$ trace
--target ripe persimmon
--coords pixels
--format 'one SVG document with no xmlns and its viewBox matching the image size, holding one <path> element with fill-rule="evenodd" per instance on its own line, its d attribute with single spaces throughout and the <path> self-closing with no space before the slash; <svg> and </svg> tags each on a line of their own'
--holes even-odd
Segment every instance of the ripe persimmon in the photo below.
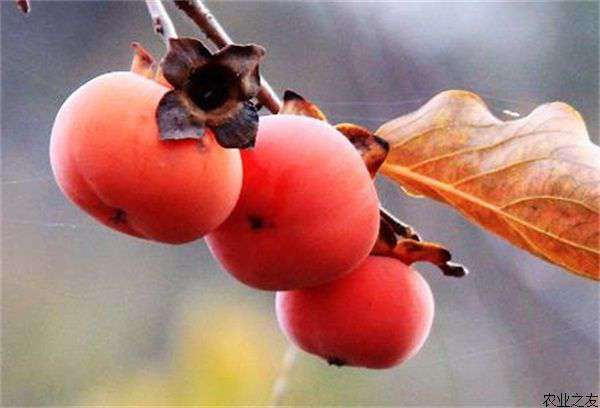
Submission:
<svg viewBox="0 0 600 408">
<path fill-rule="evenodd" d="M 242 182 L 242 168 L 239 150 L 219 147 L 210 129 L 198 140 L 160 140 L 155 114 L 160 99 L 169 89 L 152 80 L 130 72 L 114 72 L 99 76 L 80 87 L 63 103 L 53 126 L 50 147 L 51 164 L 57 182 L 64 194 L 80 207 L 103 224 L 130 235 L 173 244 L 187 242 L 198 238 L 216 227 L 228 217 L 238 198 Z"/>
<path fill-rule="evenodd" d="M 356 366 L 371 368 L 386 368 L 394 366 L 416 354 L 425 342 L 432 324 L 434 312 L 434 301 L 429 285 L 418 272 L 394 258 L 370 256 L 350 274 L 330 283 L 316 287 L 276 293 L 276 311 L 279 325 L 290 340 L 306 351 L 326 359 L 330 364 Z"/>
<path fill-rule="evenodd" d="M 286 290 L 318 285 L 341 277 L 367 257 L 377 237 L 379 225 L 379 202 L 374 185 L 360 155 L 349 141 L 331 125 L 311 118 L 289 115 L 261 116 L 255 148 L 241 151 L 244 177 L 240 198 L 230 217 L 218 228 L 206 236 L 211 252 L 233 276 L 249 286 L 267 290 Z"/>
</svg>

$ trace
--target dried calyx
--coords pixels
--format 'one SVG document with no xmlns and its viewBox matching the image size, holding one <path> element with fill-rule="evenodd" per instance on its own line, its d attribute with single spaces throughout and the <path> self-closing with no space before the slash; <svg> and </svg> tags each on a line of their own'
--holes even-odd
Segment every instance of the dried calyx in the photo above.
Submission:
<svg viewBox="0 0 600 408">
<path fill-rule="evenodd" d="M 374 255 L 380 255 L 393 257 L 409 265 L 416 262 L 428 262 L 436 265 L 446 276 L 462 277 L 468 274 L 468 270 L 462 265 L 451 261 L 451 254 L 447 249 L 440 245 L 435 243 L 421 241 L 420 236 L 416 233 L 412 227 L 401 222 L 384 209 L 380 209 L 380 226 L 379 235 L 374 248 L 371 253 Z"/>
<path fill-rule="evenodd" d="M 372 178 L 376 176 L 377 172 L 386 159 L 389 149 L 389 144 L 384 140 L 370 132 L 369 130 L 359 125 L 348 123 L 339 123 L 334 127 L 341 133 L 352 143 L 361 156 Z"/>
<path fill-rule="evenodd" d="M 134 57 L 133 57 L 130 70 L 135 73 L 149 79 L 153 79 L 156 77 L 155 66 L 155 61 L 153 56 L 138 42 L 132 42 L 131 45 L 134 51 Z"/>
<path fill-rule="evenodd" d="M 278 113 L 281 114 L 287 114 L 305 116 L 324 121 L 328 121 L 325 115 L 318 106 L 295 92 L 290 90 L 286 90 L 283 97 L 284 101 L 283 105 Z"/>
<path fill-rule="evenodd" d="M 257 110 L 251 99 L 257 95 L 260 89 L 260 79 L 258 65 L 266 50 L 259 45 L 230 45 L 213 54 L 198 40 L 191 38 L 169 39 L 169 50 L 160 64 L 161 73 L 174 89 L 166 93 L 159 103 L 156 114 L 161 139 L 199 139 L 204 135 L 206 126 L 211 129 L 220 145 L 227 148 L 245 148 L 254 146 L 258 124 Z"/>
</svg>

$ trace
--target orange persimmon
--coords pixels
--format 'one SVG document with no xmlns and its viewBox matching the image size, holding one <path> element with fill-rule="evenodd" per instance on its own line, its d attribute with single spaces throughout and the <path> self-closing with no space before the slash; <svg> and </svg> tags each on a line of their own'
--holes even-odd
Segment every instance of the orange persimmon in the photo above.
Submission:
<svg viewBox="0 0 600 408">
<path fill-rule="evenodd" d="M 271 115 L 260 118 L 255 148 L 241 151 L 244 177 L 240 198 L 230 217 L 218 228 L 206 236 L 209 247 L 214 255 L 232 275 L 247 285 L 266 290 L 286 290 L 318 285 L 341 277 L 367 257 L 378 235 L 379 223 L 379 202 L 374 185 L 360 155 L 349 141 L 330 124 L 310 118 L 291 115 Z"/>
<path fill-rule="evenodd" d="M 50 147 L 51 164 L 57 183 L 67 197 L 102 224 L 134 236 L 174 244 L 192 241 L 211 231 L 224 221 L 233 209 L 240 193 L 242 178 L 242 168 L 239 151 L 235 149 L 224 149 L 216 143 L 213 133 L 208 129 L 200 139 L 160 140 L 155 114 L 160 99 L 169 89 L 152 80 L 130 72 L 111 72 L 89 81 L 74 92 L 61 107 L 53 126 Z"/>
<path fill-rule="evenodd" d="M 321 286 L 294 291 L 278 292 L 276 298 L 276 311 L 280 327 L 293 342 L 306 351 L 326 359 L 330 364 L 356 366 L 371 368 L 388 368 L 407 360 L 418 352 L 426 340 L 431 329 L 434 313 L 434 299 L 429 285 L 418 272 L 394 258 L 375 256 L 370 256 L 348 276 Z"/>
</svg>

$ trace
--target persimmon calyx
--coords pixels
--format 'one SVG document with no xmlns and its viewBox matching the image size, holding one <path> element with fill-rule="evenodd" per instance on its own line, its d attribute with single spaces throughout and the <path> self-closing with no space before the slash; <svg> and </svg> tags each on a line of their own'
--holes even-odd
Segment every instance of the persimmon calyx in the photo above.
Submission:
<svg viewBox="0 0 600 408">
<path fill-rule="evenodd" d="M 136 74 L 140 75 L 149 79 L 153 79 L 155 76 L 155 71 L 156 65 L 155 60 L 151 53 L 146 50 L 139 42 L 132 42 L 131 45 L 134 51 L 134 55 L 132 61 L 130 71 Z"/>
<path fill-rule="evenodd" d="M 335 126 L 337 130 L 345 136 L 354 146 L 361 155 L 361 156 L 373 179 L 386 158 L 389 150 L 389 144 L 383 139 L 375 135 L 367 129 L 358 125 L 347 123 L 340 123 Z M 283 105 L 279 113 L 297 115 L 310 117 L 322 121 L 327 121 L 327 117 L 316 104 L 306 99 L 294 91 L 286 90 L 283 99 Z"/>
<path fill-rule="evenodd" d="M 297 93 L 288 89 L 284 93 L 283 100 L 283 104 L 278 114 L 289 114 L 309 117 L 323 121 L 327 121 L 326 115 L 323 113 L 317 105 L 306 99 Z"/>
<path fill-rule="evenodd" d="M 366 128 L 350 123 L 340 123 L 335 126 L 337 130 L 346 136 L 346 137 L 354 146 L 359 152 L 372 178 L 375 178 L 377 172 L 386 159 L 389 149 L 389 144 L 383 139 L 375 135 Z"/>
<path fill-rule="evenodd" d="M 254 44 L 246 45 L 230 44 L 213 55 L 199 40 L 191 38 L 169 39 L 169 50 L 160 64 L 160 73 L 174 89 L 165 94 L 155 111 L 161 139 L 200 139 L 204 134 L 205 127 L 210 127 L 220 145 L 226 148 L 245 148 L 254 146 L 258 124 L 258 114 L 255 106 L 251 101 L 258 93 L 260 89 L 259 63 L 265 53 L 265 48 Z"/>
<path fill-rule="evenodd" d="M 451 253 L 444 247 L 436 243 L 420 241 L 421 239 L 414 229 L 398 220 L 382 208 L 380 211 L 380 226 L 379 235 L 371 254 L 393 257 L 408 265 L 417 262 L 428 262 L 435 265 L 447 276 L 462 277 L 468 274 L 468 270 L 462 265 L 451 261 Z"/>
<path fill-rule="evenodd" d="M 394 247 L 399 238 L 411 239 L 415 241 L 420 241 L 422 240 L 419 234 L 415 231 L 413 227 L 399 220 L 390 213 L 389 211 L 382 207 L 380 207 L 380 228 L 379 235 L 384 235 L 384 242 L 389 243 Z"/>
</svg>

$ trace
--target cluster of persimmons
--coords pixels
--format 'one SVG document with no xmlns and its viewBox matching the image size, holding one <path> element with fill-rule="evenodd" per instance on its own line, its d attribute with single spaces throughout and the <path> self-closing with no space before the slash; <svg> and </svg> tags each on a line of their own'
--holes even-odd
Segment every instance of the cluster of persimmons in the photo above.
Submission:
<svg viewBox="0 0 600 408">
<path fill-rule="evenodd" d="M 372 254 L 380 233 L 381 220 L 377 193 L 369 170 L 356 146 L 336 127 L 314 118 L 286 113 L 259 117 L 253 100 L 259 89 L 258 62 L 265 50 L 257 46 L 229 46 L 214 55 L 194 39 L 173 40 L 157 74 L 140 68 L 146 55 L 138 53 L 133 72 L 111 72 L 95 78 L 81 86 L 62 104 L 52 131 L 50 154 L 53 173 L 62 191 L 74 203 L 104 225 L 133 236 L 171 244 L 181 244 L 204 237 L 214 257 L 238 280 L 253 288 L 276 292 L 276 312 L 280 326 L 293 343 L 333 364 L 385 369 L 406 360 L 421 348 L 432 326 L 434 303 L 430 287 L 420 274 L 397 259 Z"/>
</svg>

